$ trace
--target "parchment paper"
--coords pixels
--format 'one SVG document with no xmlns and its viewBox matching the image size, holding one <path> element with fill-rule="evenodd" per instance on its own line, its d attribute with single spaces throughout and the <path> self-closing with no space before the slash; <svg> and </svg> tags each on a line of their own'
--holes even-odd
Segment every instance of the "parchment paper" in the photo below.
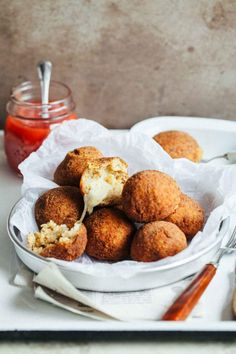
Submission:
<svg viewBox="0 0 236 354">
<path fill-rule="evenodd" d="M 34 218 L 34 205 L 36 200 L 44 191 L 57 186 L 52 180 L 54 171 L 68 151 L 81 146 L 92 145 L 101 150 L 105 156 L 120 156 L 128 163 L 130 176 L 136 172 L 147 169 L 156 169 L 167 173 L 177 180 L 183 192 L 199 201 L 206 211 L 206 221 L 203 231 L 198 233 L 189 245 L 187 249 L 173 257 L 169 257 L 157 262 L 146 263 L 131 261 L 124 261 L 113 263 L 95 261 L 86 255 L 73 262 L 55 260 L 56 264 L 61 264 L 74 270 L 78 269 L 84 273 L 102 277 L 111 276 L 112 271 L 122 277 L 127 278 L 143 269 L 150 269 L 185 258 L 203 249 L 216 240 L 220 222 L 224 218 L 234 214 L 236 210 L 236 168 L 232 166 L 225 167 L 202 164 L 195 164 L 185 159 L 172 160 L 155 141 L 144 135 L 136 133 L 129 133 L 117 135 L 91 120 L 79 119 L 79 120 L 66 122 L 54 129 L 37 152 L 33 153 L 19 166 L 24 178 L 22 190 L 23 199 L 10 222 L 21 231 L 24 237 L 24 243 L 29 232 L 36 231 L 37 227 Z"/>
</svg>

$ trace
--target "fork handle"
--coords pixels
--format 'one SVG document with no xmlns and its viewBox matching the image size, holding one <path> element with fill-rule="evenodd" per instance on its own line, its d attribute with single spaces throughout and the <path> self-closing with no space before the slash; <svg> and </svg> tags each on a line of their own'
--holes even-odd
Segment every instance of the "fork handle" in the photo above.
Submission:
<svg viewBox="0 0 236 354">
<path fill-rule="evenodd" d="M 180 295 L 170 307 L 167 311 L 162 318 L 163 321 L 178 321 L 185 320 L 195 306 L 207 287 L 214 276 L 216 272 L 217 268 L 214 264 L 208 263 L 203 269 L 193 280 L 189 285 Z"/>
</svg>

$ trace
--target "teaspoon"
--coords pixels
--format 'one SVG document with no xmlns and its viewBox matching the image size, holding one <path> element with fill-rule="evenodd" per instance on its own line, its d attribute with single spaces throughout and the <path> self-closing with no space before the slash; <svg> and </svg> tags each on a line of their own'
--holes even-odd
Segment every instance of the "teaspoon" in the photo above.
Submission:
<svg viewBox="0 0 236 354">
<path fill-rule="evenodd" d="M 41 89 L 42 112 L 42 117 L 45 118 L 49 118 L 48 109 L 47 104 L 48 106 L 49 100 L 49 91 L 51 76 L 52 67 L 52 63 L 49 61 L 40 61 L 37 66 L 38 76 L 40 81 Z"/>
</svg>

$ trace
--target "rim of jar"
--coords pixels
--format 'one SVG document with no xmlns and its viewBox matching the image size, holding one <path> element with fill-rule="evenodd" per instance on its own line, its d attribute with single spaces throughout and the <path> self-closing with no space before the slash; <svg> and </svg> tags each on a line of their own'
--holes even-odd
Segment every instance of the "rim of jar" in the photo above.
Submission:
<svg viewBox="0 0 236 354">
<path fill-rule="evenodd" d="M 16 86 L 12 88 L 9 102 L 8 102 L 6 107 L 7 113 L 11 115 L 11 114 L 16 118 L 24 120 L 44 121 L 44 122 L 63 119 L 63 117 L 67 117 L 69 113 L 74 111 L 76 106 L 72 96 L 72 92 L 70 88 L 65 84 L 59 81 L 53 80 L 50 83 L 50 87 L 63 87 L 66 91 L 65 97 L 55 100 L 51 101 L 47 104 L 43 104 L 26 101 L 17 99 L 16 96 L 17 92 L 22 92 L 27 90 L 36 88 L 40 90 L 40 82 L 32 80 L 30 81 L 25 81 Z M 11 112 L 10 106 L 13 104 L 17 106 L 31 109 L 40 110 L 46 109 L 49 113 L 54 114 L 58 112 L 56 116 L 47 118 L 41 117 L 37 118 L 33 117 L 27 117 L 13 113 L 13 115 Z M 63 114 L 59 114 L 63 109 L 68 104 L 69 111 Z M 62 102 L 64 105 L 58 107 Z"/>
</svg>

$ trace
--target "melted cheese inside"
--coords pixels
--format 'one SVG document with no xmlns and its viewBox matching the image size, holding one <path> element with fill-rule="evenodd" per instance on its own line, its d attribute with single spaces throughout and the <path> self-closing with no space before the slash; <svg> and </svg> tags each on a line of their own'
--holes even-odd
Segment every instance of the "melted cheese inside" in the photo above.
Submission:
<svg viewBox="0 0 236 354">
<path fill-rule="evenodd" d="M 27 234 L 27 247 L 32 251 L 39 254 L 43 251 L 43 249 L 50 245 L 58 243 L 65 243 L 70 242 L 73 237 L 77 235 L 81 226 L 81 222 L 76 222 L 70 230 L 65 224 L 58 225 L 51 220 L 48 223 L 41 225 L 41 230 L 37 232 Z"/>
<path fill-rule="evenodd" d="M 109 158 L 100 165 L 90 165 L 85 171 L 82 177 L 83 190 L 84 196 L 84 211 L 82 215 L 84 217 L 87 211 L 90 215 L 94 208 L 99 205 L 105 205 L 118 203 L 120 199 L 122 192 L 124 184 L 128 178 L 127 165 L 121 160 L 117 158 Z M 82 221 L 80 218 L 80 222 Z"/>
</svg>

